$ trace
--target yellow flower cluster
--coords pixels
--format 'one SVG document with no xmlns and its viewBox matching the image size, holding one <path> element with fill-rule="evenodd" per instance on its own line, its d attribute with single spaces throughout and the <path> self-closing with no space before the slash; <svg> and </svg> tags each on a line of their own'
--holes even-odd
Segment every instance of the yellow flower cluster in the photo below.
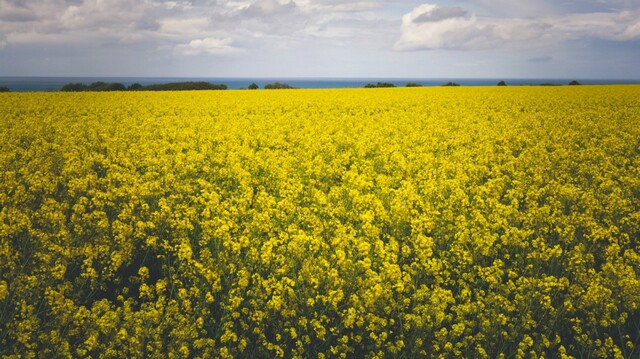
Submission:
<svg viewBox="0 0 640 359">
<path fill-rule="evenodd" d="M 640 86 L 586 86 L 582 87 L 434 88 L 270 91 L 0 94 L 0 357 L 132 357 L 137 358 L 334 357 L 637 358 L 640 350 Z"/>
</svg>

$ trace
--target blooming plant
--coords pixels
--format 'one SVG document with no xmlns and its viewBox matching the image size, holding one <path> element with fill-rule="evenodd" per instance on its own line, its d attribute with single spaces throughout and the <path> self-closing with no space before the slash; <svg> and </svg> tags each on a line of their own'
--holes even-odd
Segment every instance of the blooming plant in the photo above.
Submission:
<svg viewBox="0 0 640 359">
<path fill-rule="evenodd" d="M 587 86 L 583 87 L 423 88 L 199 92 L 65 93 L 0 94 L 0 357 L 146 357 L 151 358 L 266 357 L 330 357 L 638 358 L 640 340 L 640 86 Z"/>
</svg>

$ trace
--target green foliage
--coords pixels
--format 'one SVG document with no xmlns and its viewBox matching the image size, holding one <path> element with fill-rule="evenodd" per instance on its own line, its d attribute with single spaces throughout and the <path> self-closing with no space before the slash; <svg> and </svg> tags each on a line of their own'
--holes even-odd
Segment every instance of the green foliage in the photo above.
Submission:
<svg viewBox="0 0 640 359">
<path fill-rule="evenodd" d="M 265 85 L 264 89 L 293 89 L 295 88 L 285 83 L 276 82 L 274 83 Z"/>
<path fill-rule="evenodd" d="M 108 91 L 122 91 L 127 89 L 123 84 L 119 83 L 110 83 L 99 81 L 91 84 L 87 86 L 87 85 L 80 83 L 71 83 L 64 85 L 61 91 L 66 92 L 72 92 L 95 91 L 99 92 Z"/>
<path fill-rule="evenodd" d="M 86 91 L 88 90 L 88 86 L 84 84 L 80 83 L 68 83 L 62 87 L 61 91 L 66 92 L 79 92 Z"/>
<path fill-rule="evenodd" d="M 406 87 L 422 87 L 422 84 L 414 82 L 409 82 L 411 83 L 407 83 Z"/>
<path fill-rule="evenodd" d="M 460 86 L 460 84 L 452 82 L 446 82 L 448 83 L 441 85 L 444 86 L 451 87 Z"/>
<path fill-rule="evenodd" d="M 377 84 L 373 84 L 369 83 L 363 87 L 367 88 L 389 88 L 396 87 L 396 85 L 392 83 L 386 82 L 377 82 Z"/>
<path fill-rule="evenodd" d="M 80 83 L 70 83 L 63 86 L 61 91 L 66 92 L 74 92 L 95 91 L 99 92 L 108 91 L 123 91 L 127 90 L 136 91 L 146 90 L 155 91 L 168 91 L 191 90 L 226 90 L 227 86 L 223 84 L 214 84 L 206 82 L 180 82 L 161 84 L 156 84 L 144 86 L 138 83 L 134 83 L 128 87 L 120 83 L 110 83 L 99 81 L 88 85 Z"/>
<path fill-rule="evenodd" d="M 4 87 L 0 87 L 0 92 L 11 92 L 11 90 L 7 87 L 2 86 Z"/>
<path fill-rule="evenodd" d="M 248 87 L 249 90 L 254 90 L 259 89 L 259 86 L 257 84 L 253 83 L 251 83 Z"/>
<path fill-rule="evenodd" d="M 572 81 L 568 84 L 573 86 L 577 85 L 581 85 L 581 83 L 575 80 Z"/>
<path fill-rule="evenodd" d="M 144 87 L 142 85 L 138 83 L 135 83 L 128 86 L 127 90 L 134 91 L 140 90 Z"/>
<path fill-rule="evenodd" d="M 119 83 L 108 83 L 100 81 L 92 83 L 88 86 L 87 91 L 121 91 L 126 90 L 126 88 L 123 84 Z"/>
<path fill-rule="evenodd" d="M 497 86 L 506 86 L 508 85 L 504 82 L 506 81 L 501 81 L 497 83 Z"/>
<path fill-rule="evenodd" d="M 144 86 L 139 90 L 165 91 L 188 90 L 226 90 L 227 86 L 223 84 L 214 84 L 206 82 L 177 82 L 173 83 L 161 84 L 156 84 Z"/>
</svg>

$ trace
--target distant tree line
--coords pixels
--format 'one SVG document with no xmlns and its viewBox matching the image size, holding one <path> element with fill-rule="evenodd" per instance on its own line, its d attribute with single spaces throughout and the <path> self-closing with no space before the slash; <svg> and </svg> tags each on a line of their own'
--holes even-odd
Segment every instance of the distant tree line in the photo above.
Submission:
<svg viewBox="0 0 640 359">
<path fill-rule="evenodd" d="M 538 86 L 561 86 L 561 84 L 547 83 L 540 83 L 542 84 L 538 84 Z M 569 83 L 568 84 L 568 85 L 573 86 L 577 85 L 581 85 L 581 83 L 575 80 L 574 80 Z M 504 82 L 506 81 L 501 81 L 497 83 L 497 86 L 506 86 L 508 85 Z"/>
<path fill-rule="evenodd" d="M 11 92 L 11 90 L 7 87 L 0 87 L 0 92 Z"/>
<path fill-rule="evenodd" d="M 366 88 L 377 88 L 392 87 L 396 87 L 396 85 L 392 83 L 386 82 L 379 82 L 376 84 L 369 83 L 364 86 Z M 461 85 L 454 82 L 449 82 L 442 84 L 442 86 L 449 87 L 456 87 Z M 422 86 L 421 84 L 414 82 L 410 82 L 406 84 L 406 87 L 418 87 Z M 560 86 L 560 84 L 542 83 L 537 86 Z M 507 86 L 506 81 L 499 81 L 496 86 Z M 582 85 L 578 81 L 574 80 L 567 85 Z"/>
<path fill-rule="evenodd" d="M 63 86 L 61 91 L 68 92 L 101 91 L 162 91 L 169 90 L 173 91 L 182 90 L 225 90 L 229 88 L 224 84 L 215 84 L 207 82 L 179 82 L 160 84 L 142 85 L 138 83 L 131 84 L 127 87 L 120 83 L 110 83 L 99 81 L 88 85 L 80 83 L 70 83 Z M 285 83 L 276 82 L 265 85 L 263 89 L 295 89 L 295 87 Z M 259 89 L 258 84 L 252 83 L 247 88 L 252 90 Z"/>
<path fill-rule="evenodd" d="M 63 86 L 61 91 L 66 92 L 105 91 L 169 91 L 192 90 L 226 90 L 228 85 L 222 84 L 215 84 L 203 81 L 195 82 L 190 81 L 186 82 L 177 82 L 161 84 L 142 85 L 138 83 L 131 84 L 128 87 L 121 83 L 111 83 L 99 81 L 88 85 L 81 83 L 69 83 Z M 265 85 L 263 89 L 295 89 L 295 87 L 285 83 L 276 82 Z M 397 86 L 389 82 L 378 82 L 375 84 L 369 83 L 364 86 L 366 88 L 391 88 Z M 405 87 L 421 87 L 421 84 L 414 82 L 408 82 Z M 447 82 L 441 86 L 460 86 L 460 84 L 453 82 Z M 259 89 L 258 84 L 252 83 L 247 88 L 251 90 Z M 560 86 L 560 84 L 542 83 L 537 86 Z M 10 89 L 6 87 L 0 87 L 0 92 L 10 92 Z M 578 81 L 574 80 L 567 85 L 582 85 Z M 499 81 L 496 86 L 508 86 L 504 81 Z"/>
<path fill-rule="evenodd" d="M 70 83 L 63 86 L 61 91 L 65 92 L 106 91 L 168 91 L 191 90 L 226 90 L 227 86 L 224 84 L 214 84 L 206 82 L 178 82 L 162 84 L 143 85 L 135 83 L 127 87 L 120 83 L 110 83 L 99 81 L 88 85 L 80 83 Z"/>
</svg>

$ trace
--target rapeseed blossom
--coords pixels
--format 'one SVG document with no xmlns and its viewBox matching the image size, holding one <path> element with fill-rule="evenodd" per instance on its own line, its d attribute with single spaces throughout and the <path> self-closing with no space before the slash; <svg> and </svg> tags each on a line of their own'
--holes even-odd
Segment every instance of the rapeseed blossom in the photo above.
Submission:
<svg viewBox="0 0 640 359">
<path fill-rule="evenodd" d="M 0 357 L 147 357 L 151 358 L 270 357 L 481 357 L 636 358 L 640 352 L 639 170 L 640 88 L 636 86 L 571 87 L 358 89 L 276 91 L 0 94 Z"/>
</svg>

